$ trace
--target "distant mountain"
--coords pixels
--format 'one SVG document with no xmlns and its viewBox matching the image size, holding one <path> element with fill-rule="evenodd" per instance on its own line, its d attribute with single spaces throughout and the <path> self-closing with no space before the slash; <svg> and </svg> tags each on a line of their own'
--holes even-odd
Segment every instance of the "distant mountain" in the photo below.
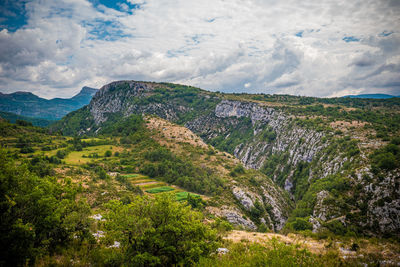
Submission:
<svg viewBox="0 0 400 267">
<path fill-rule="evenodd" d="M 362 94 L 358 95 L 347 95 L 342 97 L 347 98 L 361 98 L 378 99 L 387 99 L 391 98 L 400 97 L 400 96 L 397 96 L 385 94 Z"/>
<path fill-rule="evenodd" d="M 13 113 L 5 112 L 1 112 L 0 110 L 0 118 L 10 121 L 11 123 L 15 123 L 17 119 L 18 120 L 22 120 L 30 122 L 35 126 L 45 127 L 54 122 L 53 120 L 49 120 L 38 118 L 27 117 L 19 115 Z"/>
<path fill-rule="evenodd" d="M 34 118 L 39 118 L 49 120 L 58 120 L 70 112 L 78 109 L 88 104 L 93 96 L 98 90 L 98 89 L 87 87 L 83 87 L 81 91 L 76 95 L 68 99 L 60 98 L 56 98 L 48 100 L 37 96 L 29 92 L 17 92 L 9 94 L 4 94 L 0 93 L 0 111 L 12 113 L 23 116 Z"/>
</svg>

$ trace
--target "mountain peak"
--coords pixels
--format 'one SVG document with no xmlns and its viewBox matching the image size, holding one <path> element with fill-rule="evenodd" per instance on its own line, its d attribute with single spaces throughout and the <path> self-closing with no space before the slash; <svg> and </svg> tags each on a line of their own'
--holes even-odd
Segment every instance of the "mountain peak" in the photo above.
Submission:
<svg viewBox="0 0 400 267">
<path fill-rule="evenodd" d="M 90 98 L 89 101 L 93 95 L 98 91 L 98 89 L 85 86 L 84 86 L 79 93 L 71 98 L 72 100 L 76 100 Z M 84 100 L 85 102 L 87 101 L 85 100 Z"/>
<path fill-rule="evenodd" d="M 79 94 L 83 93 L 86 94 L 93 94 L 97 92 L 98 90 L 98 89 L 85 86 L 81 89 L 81 90 Z"/>
</svg>

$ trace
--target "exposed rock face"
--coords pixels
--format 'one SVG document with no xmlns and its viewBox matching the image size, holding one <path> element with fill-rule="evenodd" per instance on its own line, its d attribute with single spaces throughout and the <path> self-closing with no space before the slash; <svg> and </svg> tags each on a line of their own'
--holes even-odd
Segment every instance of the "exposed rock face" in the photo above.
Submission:
<svg viewBox="0 0 400 267">
<path fill-rule="evenodd" d="M 357 177 L 364 186 L 366 198 L 360 200 L 360 203 L 366 202 L 368 209 L 366 210 L 367 214 L 367 221 L 360 223 L 373 229 L 378 228 L 381 233 L 390 232 L 396 232 L 400 227 L 400 170 L 395 170 L 390 172 L 382 179 L 378 182 L 374 179 L 366 179 L 366 177 L 374 177 L 367 167 L 358 173 Z"/>
<path fill-rule="evenodd" d="M 255 207 L 255 203 L 258 202 L 258 204 L 268 208 L 267 212 L 260 218 L 261 222 L 268 226 L 271 229 L 278 231 L 282 229 L 287 220 L 289 215 L 288 210 L 287 204 L 287 199 L 282 198 L 283 192 L 281 192 L 281 189 L 272 184 L 267 183 L 263 183 L 256 188 L 251 188 L 243 186 L 233 186 L 232 191 L 233 195 L 240 203 L 244 210 L 250 211 Z"/>
<path fill-rule="evenodd" d="M 231 223 L 235 225 L 243 226 L 244 228 L 252 230 L 256 230 L 257 228 L 257 227 L 251 220 L 247 219 L 245 219 L 236 212 L 237 211 L 232 210 L 228 210 L 223 212 L 225 218 Z"/>
<path fill-rule="evenodd" d="M 276 187 L 269 185 L 263 185 L 265 186 L 261 186 L 261 188 L 265 202 L 269 204 L 272 208 L 270 216 L 271 216 L 270 220 L 274 221 L 275 230 L 278 231 L 282 229 L 286 222 L 289 216 L 289 214 L 284 211 L 288 210 L 283 208 L 282 202 L 278 202 L 276 197 L 273 196 L 278 193 Z"/>
<path fill-rule="evenodd" d="M 219 217 L 224 217 L 229 222 L 234 225 L 239 226 L 245 229 L 251 230 L 255 230 L 258 228 L 257 227 L 252 221 L 247 218 L 245 218 L 244 214 L 238 209 L 234 207 L 225 206 L 225 205 L 220 208 L 210 207 L 207 208 L 209 212 Z"/>
<path fill-rule="evenodd" d="M 232 191 L 236 199 L 240 201 L 240 202 L 244 207 L 245 209 L 249 211 L 250 209 L 254 207 L 253 201 L 252 200 L 248 195 L 248 193 L 245 193 L 241 188 L 235 187 L 234 187 Z"/>
<path fill-rule="evenodd" d="M 215 111 L 215 115 L 220 118 L 232 117 L 236 117 L 238 118 L 243 117 L 247 117 L 251 119 L 253 125 L 257 122 L 267 123 L 272 119 L 276 120 L 279 119 L 284 120 L 285 118 L 279 114 L 275 114 L 275 110 L 271 108 L 264 108 L 254 103 L 234 101 L 224 100 L 216 106 Z"/>
<path fill-rule="evenodd" d="M 315 218 L 311 216 L 309 220 L 309 221 L 312 225 L 313 228 L 312 231 L 314 233 L 318 232 L 321 227 L 321 223 Z"/>
<path fill-rule="evenodd" d="M 127 107 L 131 105 L 130 100 L 134 97 L 140 97 L 153 89 L 151 85 L 147 83 L 143 83 L 132 81 L 116 81 L 118 82 L 113 82 L 104 86 L 96 93 L 91 102 L 89 106 L 90 111 L 94 118 L 94 120 L 97 125 L 107 120 L 106 113 L 114 113 L 124 111 Z M 125 85 L 125 90 L 114 90 L 119 85 Z"/>
<path fill-rule="evenodd" d="M 320 191 L 317 195 L 317 201 L 314 207 L 314 212 L 313 216 L 322 220 L 325 221 L 327 220 L 328 214 L 327 206 L 323 203 L 326 198 L 329 197 L 329 192 L 324 190 L 322 191 Z"/>
<path fill-rule="evenodd" d="M 301 160 L 310 162 L 315 154 L 323 147 L 320 143 L 323 133 L 319 133 L 314 131 L 294 126 L 289 128 L 290 118 L 282 112 L 269 107 L 266 108 L 254 103 L 223 100 L 215 109 L 215 115 L 220 118 L 235 117 L 239 118 L 244 117 L 250 118 L 254 128 L 255 133 L 259 132 L 267 126 L 271 127 L 277 134 L 276 140 L 272 142 L 268 142 L 259 137 L 255 136 L 250 142 L 242 144 L 235 149 L 235 154 L 247 167 L 257 169 L 261 167 L 266 157 L 267 151 L 278 152 L 288 151 L 290 155 L 290 164 L 296 165 Z"/>
</svg>

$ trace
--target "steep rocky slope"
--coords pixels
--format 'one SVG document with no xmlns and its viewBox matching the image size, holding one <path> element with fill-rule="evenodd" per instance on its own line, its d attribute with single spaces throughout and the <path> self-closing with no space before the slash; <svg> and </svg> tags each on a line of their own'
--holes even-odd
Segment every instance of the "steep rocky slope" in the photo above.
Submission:
<svg viewBox="0 0 400 267">
<path fill-rule="evenodd" d="M 67 134 L 97 134 L 106 125 L 112 122 L 115 118 L 132 114 L 152 114 L 185 126 L 201 137 L 205 142 L 234 155 L 248 168 L 261 170 L 288 192 L 297 205 L 289 221 L 296 222 L 300 218 L 307 222 L 306 228 L 311 227 L 315 231 L 321 228 L 341 232 L 345 231 L 384 234 L 398 234 L 400 227 L 400 204 L 399 169 L 395 158 L 391 167 L 378 169 L 373 167 L 374 161 L 370 156 L 373 152 L 379 153 L 388 142 L 370 137 L 378 133 L 370 118 L 383 113 L 372 109 L 364 112 L 370 117 L 363 118 L 363 110 L 346 106 L 349 103 L 369 105 L 369 102 L 345 102 L 334 105 L 313 105 L 314 100 L 299 98 L 298 102 L 306 102 L 296 106 L 281 100 L 271 102 L 268 95 L 263 97 L 269 101 L 263 101 L 244 95 L 227 95 L 205 91 L 195 88 L 176 85 L 129 81 L 118 81 L 104 86 L 93 98 L 89 105 L 76 112 L 71 113 L 52 128 L 62 130 Z M 232 184 L 232 192 L 245 209 L 250 209 L 260 197 Z M 338 110 L 343 114 L 362 114 L 355 120 L 351 117 L 328 117 Z M 224 217 L 242 220 L 227 208 Z M 258 184 L 255 188 L 260 192 L 274 190 Z M 397 124 L 391 128 L 391 137 L 398 136 Z M 391 144 L 397 148 L 390 152 L 398 159 L 398 144 Z M 399 109 L 399 104 L 394 102 L 394 113 Z M 284 223 L 283 219 L 276 229 L 280 229 Z M 348 98 L 340 101 L 356 101 Z M 385 108 L 386 102 L 378 102 Z M 285 98 L 292 102 L 294 97 Z M 400 114 L 393 113 L 394 118 Z"/>
</svg>

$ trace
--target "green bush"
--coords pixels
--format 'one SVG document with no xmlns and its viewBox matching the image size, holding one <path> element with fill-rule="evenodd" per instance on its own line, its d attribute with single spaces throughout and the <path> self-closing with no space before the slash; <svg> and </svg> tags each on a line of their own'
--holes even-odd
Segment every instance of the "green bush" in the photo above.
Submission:
<svg viewBox="0 0 400 267">
<path fill-rule="evenodd" d="M 372 170 L 376 173 L 377 173 L 382 170 L 386 170 L 387 171 L 392 170 L 400 166 L 400 149 L 399 145 L 393 144 L 397 141 L 395 139 L 394 143 L 391 143 L 380 149 L 375 151 L 375 152 L 370 155 L 370 158 L 372 162 Z"/>
<path fill-rule="evenodd" d="M 68 154 L 67 150 L 61 150 L 61 149 L 56 152 L 56 157 L 58 157 L 60 159 L 64 159 Z"/>
<path fill-rule="evenodd" d="M 111 201 L 107 206 L 110 211 L 106 216 L 106 220 L 105 225 L 110 238 L 121 242 L 124 263 L 129 266 L 189 266 L 199 261 L 200 257 L 207 256 L 216 249 L 216 233 L 203 223 L 203 215 L 198 212 L 192 211 L 190 207 L 183 203 L 177 202 L 173 195 L 161 194 L 154 199 L 146 197 L 139 197 L 133 200 L 131 204 L 125 205 L 118 201 Z"/>
<path fill-rule="evenodd" d="M 312 225 L 308 220 L 307 218 L 295 218 L 294 221 L 288 223 L 287 227 L 292 229 L 296 231 L 312 230 Z"/>
<path fill-rule="evenodd" d="M 112 156 L 112 152 L 109 150 L 107 150 L 104 155 L 106 157 L 111 157 Z"/>
</svg>

